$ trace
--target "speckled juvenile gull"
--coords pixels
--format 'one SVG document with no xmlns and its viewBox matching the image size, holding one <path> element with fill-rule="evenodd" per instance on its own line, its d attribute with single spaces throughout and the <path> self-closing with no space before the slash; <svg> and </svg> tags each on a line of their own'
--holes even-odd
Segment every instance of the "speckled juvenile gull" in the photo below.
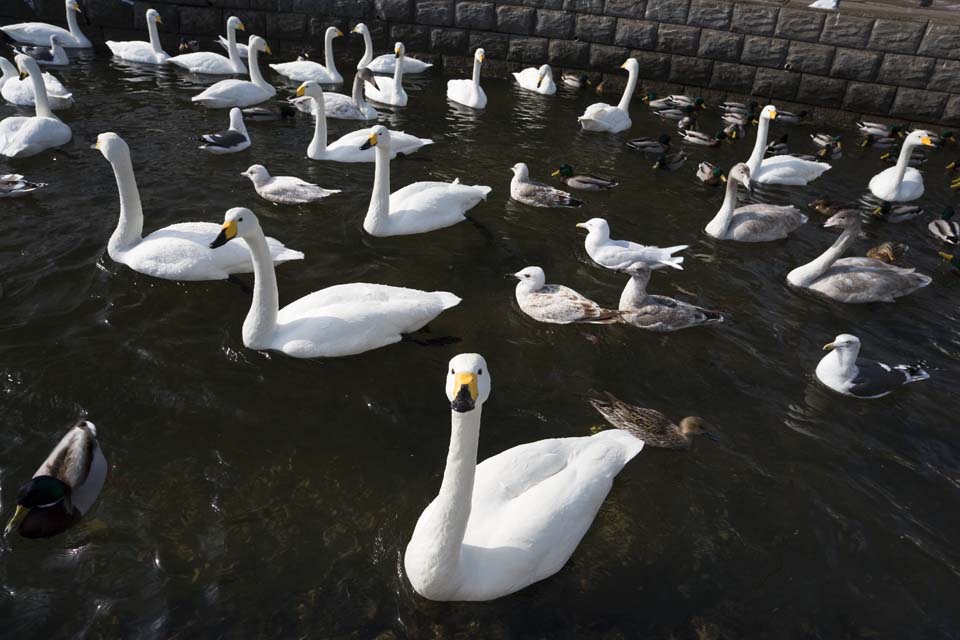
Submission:
<svg viewBox="0 0 960 640">
<path fill-rule="evenodd" d="M 646 262 L 652 270 L 667 266 L 682 270 L 683 257 L 673 257 L 673 253 L 686 249 L 688 245 L 679 245 L 666 248 L 641 245 L 632 241 L 610 239 L 609 225 L 604 218 L 594 218 L 584 223 L 578 223 L 576 227 L 587 229 L 588 234 L 585 240 L 585 247 L 588 254 L 597 264 L 612 270 L 620 270 L 638 262 Z"/>
<path fill-rule="evenodd" d="M 514 175 L 510 185 L 511 198 L 520 203 L 535 207 L 580 207 L 582 202 L 571 197 L 569 193 L 540 182 L 532 181 L 529 176 L 529 169 L 525 163 L 518 163 L 511 167 Z"/>
<path fill-rule="evenodd" d="M 519 280 L 516 289 L 516 297 L 521 310 L 530 317 L 541 322 L 559 324 L 582 323 L 606 324 L 619 322 L 619 312 L 603 308 L 596 303 L 566 286 L 545 284 L 545 274 L 541 267 L 530 266 L 512 275 Z"/>
<path fill-rule="evenodd" d="M 816 377 L 823 384 L 832 390 L 844 395 L 865 399 L 879 398 L 887 395 L 905 384 L 928 379 L 930 375 L 923 369 L 926 365 L 922 360 L 913 365 L 899 365 L 891 366 L 872 360 L 857 357 L 862 343 L 855 335 L 841 334 L 822 348 L 831 351 L 819 363 L 816 369 Z"/>
</svg>

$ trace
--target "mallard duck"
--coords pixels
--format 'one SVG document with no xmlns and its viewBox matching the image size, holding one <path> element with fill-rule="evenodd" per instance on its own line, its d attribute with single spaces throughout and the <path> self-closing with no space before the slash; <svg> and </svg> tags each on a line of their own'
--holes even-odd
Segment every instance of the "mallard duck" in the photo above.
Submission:
<svg viewBox="0 0 960 640">
<path fill-rule="evenodd" d="M 677 127 L 679 132 L 688 131 L 698 131 L 698 121 L 694 114 L 690 114 L 683 117 L 678 123 Z"/>
<path fill-rule="evenodd" d="M 661 118 L 679 121 L 692 114 L 696 111 L 695 107 L 688 105 L 683 107 L 670 107 L 656 110 L 652 113 Z"/>
<path fill-rule="evenodd" d="M 90 510 L 102 489 L 107 473 L 107 464 L 96 438 L 96 429 L 93 423 L 82 419 L 66 433 L 28 482 L 19 487 L 16 499 L 16 510 L 3 531 L 6 536 L 19 521 L 18 531 L 21 536 L 28 538 L 48 538 L 62 533 L 73 526 Z"/>
<path fill-rule="evenodd" d="M 866 256 L 889 264 L 893 264 L 903 257 L 910 247 L 904 243 L 890 241 L 886 241 L 874 247 L 873 247 L 866 252 Z"/>
<path fill-rule="evenodd" d="M 715 166 L 708 162 L 704 161 L 698 165 L 697 178 L 706 185 L 713 186 L 719 185 L 721 182 L 725 182 L 726 178 L 719 167 Z"/>
<path fill-rule="evenodd" d="M 956 269 L 960 271 L 960 254 L 955 255 L 943 252 L 938 252 L 938 256 L 947 262 Z"/>
<path fill-rule="evenodd" d="M 604 397 L 591 397 L 589 402 L 611 426 L 631 433 L 643 441 L 648 446 L 669 449 L 688 449 L 692 444 L 693 438 L 698 435 L 705 435 L 712 440 L 717 441 L 717 436 L 707 430 L 706 422 L 702 418 L 695 416 L 686 417 L 677 424 L 658 411 L 627 404 L 608 392 L 604 392 Z"/>
<path fill-rule="evenodd" d="M 924 214 L 924 209 L 918 205 L 893 205 L 888 202 L 884 202 L 881 206 L 877 207 L 872 210 L 872 214 L 886 222 L 891 223 L 900 223 L 908 221 L 918 217 Z"/>
<path fill-rule="evenodd" d="M 181 38 L 178 47 L 178 54 L 182 55 L 185 54 L 192 53 L 200 51 L 200 43 L 196 40 L 188 40 L 184 38 Z"/>
<path fill-rule="evenodd" d="M 26 180 L 22 175 L 16 174 L 0 174 L 0 198 L 14 198 L 23 196 L 47 186 L 47 183 L 39 183 Z"/>
<path fill-rule="evenodd" d="M 733 141 L 737 139 L 746 137 L 746 126 L 735 124 L 728 124 L 723 130 L 729 140 Z"/>
<path fill-rule="evenodd" d="M 814 144 L 820 148 L 823 148 L 829 145 L 833 145 L 838 148 L 840 147 L 841 137 L 840 135 L 832 135 L 824 133 L 818 133 L 814 134 L 811 134 L 810 137 Z"/>
<path fill-rule="evenodd" d="M 882 123 L 863 121 L 859 121 L 855 124 L 863 137 L 875 138 L 903 137 L 903 127 L 898 125 L 887 125 Z"/>
<path fill-rule="evenodd" d="M 759 102 L 752 101 L 748 104 L 737 102 L 723 102 L 720 106 L 724 113 L 732 113 L 741 114 L 745 116 L 748 116 L 754 113 L 759 106 Z"/>
<path fill-rule="evenodd" d="M 665 109 L 673 106 L 673 103 L 669 97 L 663 98 L 658 98 L 656 93 L 650 92 L 641 98 L 642 101 L 648 103 L 648 106 L 653 110 Z"/>
<path fill-rule="evenodd" d="M 275 108 L 267 107 L 249 107 L 240 110 L 245 121 L 274 121 L 278 120 L 285 121 L 295 119 L 298 110 L 290 105 L 282 104 Z"/>
<path fill-rule="evenodd" d="M 913 150 L 907 162 L 907 166 L 916 168 L 922 166 L 927 163 L 929 159 L 921 148 L 918 148 Z M 900 157 L 892 152 L 887 152 L 880 156 L 881 160 L 894 165 Z"/>
<path fill-rule="evenodd" d="M 510 187 L 510 195 L 513 200 L 529 206 L 554 208 L 559 207 L 582 207 L 582 202 L 571 197 L 569 193 L 530 179 L 528 166 L 524 163 L 517 163 L 512 168 L 514 175 Z"/>
<path fill-rule="evenodd" d="M 955 245 L 960 244 L 960 224 L 956 221 L 952 219 L 955 213 L 954 208 L 950 206 L 946 206 L 943 211 L 940 218 L 929 223 L 928 228 L 931 234 L 936 238 L 946 243 Z M 0 178 L 0 184 L 2 184 L 2 178 Z"/>
<path fill-rule="evenodd" d="M 945 168 L 949 171 L 953 171 L 957 169 L 959 165 L 960 161 L 956 160 L 955 160 L 947 164 Z"/>
<path fill-rule="evenodd" d="M 841 159 L 842 155 L 842 150 L 839 143 L 835 144 L 829 144 L 818 150 L 814 159 L 831 160 Z"/>
<path fill-rule="evenodd" d="M 783 134 L 779 139 L 769 142 L 766 146 L 764 152 L 764 157 L 770 157 L 789 154 L 788 139 L 788 134 Z"/>
<path fill-rule="evenodd" d="M 950 130 L 943 130 L 939 135 L 935 135 L 935 139 L 938 146 L 942 146 L 950 142 L 957 142 L 955 133 Z"/>
<path fill-rule="evenodd" d="M 692 98 L 682 94 L 674 94 L 667 97 L 667 99 L 675 106 L 680 107 L 692 107 L 697 110 L 701 110 L 706 107 L 705 102 L 701 97 Z"/>
<path fill-rule="evenodd" d="M 678 152 L 673 154 L 662 153 L 656 162 L 653 166 L 654 169 L 658 169 L 670 171 L 675 171 L 682 167 L 688 157 L 682 152 Z"/>
<path fill-rule="evenodd" d="M 950 183 L 949 188 L 953 190 L 957 190 L 960 189 L 960 178 L 954 180 Z"/>
<path fill-rule="evenodd" d="M 841 205 L 833 202 L 828 199 L 823 197 L 817 199 L 809 204 L 808 207 L 819 214 L 827 216 L 832 216 L 840 210 L 846 208 L 851 208 L 847 205 Z"/>
<path fill-rule="evenodd" d="M 887 149 L 900 145 L 900 138 L 896 137 L 888 137 L 866 136 L 860 141 L 860 147 L 864 148 L 868 147 L 872 147 L 880 149 Z"/>
<path fill-rule="evenodd" d="M 587 191 L 598 191 L 611 189 L 620 183 L 610 179 L 591 175 L 576 175 L 572 166 L 568 164 L 563 164 L 551 174 L 552 176 L 558 177 L 562 183 L 571 188 Z"/>
<path fill-rule="evenodd" d="M 744 114 L 737 112 L 725 112 L 722 116 L 722 120 L 726 123 L 743 127 L 747 126 L 754 122 L 754 117 L 753 113 Z"/>
<path fill-rule="evenodd" d="M 727 135 L 722 131 L 712 135 L 706 133 L 690 130 L 680 130 L 679 134 L 684 140 L 684 142 L 696 145 L 714 147 L 718 146 L 723 140 L 727 139 Z"/>
<path fill-rule="evenodd" d="M 561 81 L 563 85 L 569 88 L 578 89 L 585 85 L 589 84 L 589 80 L 587 74 L 583 73 L 578 74 L 572 73 L 563 73 L 561 77 Z"/>
<path fill-rule="evenodd" d="M 670 149 L 671 137 L 666 134 L 662 134 L 656 139 L 645 137 L 637 138 L 627 141 L 626 146 L 635 150 L 653 154 L 661 154 L 666 152 Z"/>
<path fill-rule="evenodd" d="M 777 119 L 783 124 L 797 124 L 807 117 L 808 113 L 805 109 L 797 113 L 786 111 L 777 111 Z"/>
</svg>

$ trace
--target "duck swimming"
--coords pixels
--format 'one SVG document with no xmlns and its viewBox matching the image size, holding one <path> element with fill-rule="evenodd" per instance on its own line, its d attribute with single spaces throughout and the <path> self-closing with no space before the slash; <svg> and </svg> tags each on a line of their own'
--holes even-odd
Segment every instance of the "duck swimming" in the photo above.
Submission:
<svg viewBox="0 0 960 640">
<path fill-rule="evenodd" d="M 694 437 L 704 435 L 717 442 L 718 437 L 708 430 L 706 422 L 698 416 L 690 416 L 683 418 L 678 425 L 657 410 L 639 407 L 623 402 L 611 393 L 604 392 L 603 397 L 595 396 L 588 400 L 597 411 L 612 427 L 626 431 L 643 440 L 645 445 L 650 447 L 680 450 L 692 447 Z"/>
<path fill-rule="evenodd" d="M 575 189 L 587 191 L 597 191 L 608 190 L 619 185 L 619 183 L 610 179 L 591 175 L 575 174 L 573 167 L 568 164 L 563 164 L 551 174 L 554 177 L 559 177 L 560 181 L 567 186 Z"/>
</svg>

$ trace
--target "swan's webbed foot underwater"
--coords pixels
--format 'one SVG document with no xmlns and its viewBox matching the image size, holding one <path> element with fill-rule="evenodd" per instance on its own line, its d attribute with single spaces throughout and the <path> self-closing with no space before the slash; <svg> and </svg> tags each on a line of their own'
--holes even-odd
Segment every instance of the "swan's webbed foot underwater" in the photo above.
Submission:
<svg viewBox="0 0 960 640">
<path fill-rule="evenodd" d="M 419 339 L 414 337 L 413 334 L 401 334 L 401 341 L 413 343 L 422 346 L 445 346 L 459 343 L 463 339 L 453 336 L 447 336 L 435 338 Z"/>
<path fill-rule="evenodd" d="M 252 296 L 253 290 L 251 286 L 241 280 L 234 274 L 230 274 L 227 279 L 227 282 L 237 286 L 246 294 Z"/>
</svg>

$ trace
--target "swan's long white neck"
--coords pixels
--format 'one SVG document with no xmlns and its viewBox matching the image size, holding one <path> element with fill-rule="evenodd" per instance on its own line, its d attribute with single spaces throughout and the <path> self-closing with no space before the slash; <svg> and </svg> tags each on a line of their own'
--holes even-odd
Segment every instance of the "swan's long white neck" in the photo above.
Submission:
<svg viewBox="0 0 960 640">
<path fill-rule="evenodd" d="M 759 120 L 755 145 L 749 159 L 746 164 L 750 170 L 751 177 L 756 174 L 763 159 L 766 147 L 770 122 L 769 118 L 761 116 Z"/>
<path fill-rule="evenodd" d="M 393 79 L 394 81 L 394 92 L 399 93 L 402 87 L 403 69 L 403 64 L 405 56 L 402 52 L 395 60 L 395 67 Z"/>
<path fill-rule="evenodd" d="M 362 112 L 367 105 L 364 94 L 363 87 L 364 80 L 358 73 L 355 77 L 352 89 L 352 100 L 355 106 Z"/>
<path fill-rule="evenodd" d="M 48 118 L 55 117 L 50 109 L 48 97 L 41 71 L 38 66 L 34 65 L 34 68 L 29 71 L 29 76 L 32 86 L 35 98 L 35 113 L 38 118 Z"/>
<path fill-rule="evenodd" d="M 451 421 L 452 425 L 450 444 L 446 465 L 439 493 L 418 522 L 407 553 L 414 552 L 418 561 L 418 586 L 426 592 L 449 593 L 456 590 L 460 576 L 460 554 L 472 507 L 472 499 L 477 461 L 477 454 L 481 415 L 481 404 L 471 411 L 464 413 L 452 411 Z"/>
<path fill-rule="evenodd" d="M 125 150 L 117 160 L 111 160 L 111 165 L 114 171 L 120 199 L 120 212 L 117 226 L 108 242 L 108 252 L 111 257 L 118 253 L 122 253 L 142 241 L 143 219 L 142 206 L 129 152 Z"/>
<path fill-rule="evenodd" d="M 630 65 L 628 81 L 618 106 L 619 109 L 628 112 L 630 103 L 636 88 L 638 77 L 637 71 Z"/>
<path fill-rule="evenodd" d="M 258 61 L 259 53 L 259 48 L 250 46 L 248 49 L 249 73 L 251 82 L 259 87 L 266 89 L 269 89 L 270 85 L 265 81 L 261 74 Z"/>
<path fill-rule="evenodd" d="M 904 141 L 895 169 L 894 180 L 894 184 L 898 190 L 903 180 L 911 158 L 913 149 L 917 146 L 915 142 L 909 139 Z"/>
<path fill-rule="evenodd" d="M 274 265 L 267 240 L 261 229 L 260 232 L 244 239 L 250 250 L 254 268 L 254 287 L 251 307 L 243 323 L 242 336 L 244 344 L 250 349 L 265 349 L 269 347 L 271 338 L 275 330 L 279 308 L 278 291 Z"/>
<path fill-rule="evenodd" d="M 227 45 L 228 58 L 235 69 L 241 69 L 242 62 L 237 45 L 236 33 L 236 29 L 233 25 L 229 25 L 227 30 L 227 34 L 228 46 Z M 252 51 L 248 55 L 253 55 Z"/>
<path fill-rule="evenodd" d="M 480 75 L 482 64 L 479 59 L 475 58 L 474 63 L 472 75 L 472 81 L 476 87 L 480 88 Z"/>
<path fill-rule="evenodd" d="M 325 35 L 325 40 L 324 44 L 325 50 L 325 66 L 331 74 L 340 75 L 335 64 L 335 59 L 333 53 L 333 41 L 336 36 L 336 32 L 328 29 Z"/>
<path fill-rule="evenodd" d="M 789 281 L 796 286 L 808 286 L 822 276 L 832 265 L 835 261 L 841 257 L 850 245 L 854 242 L 859 231 L 859 224 L 848 226 L 836 241 L 818 257 L 809 263 L 793 270 L 788 276 Z"/>
<path fill-rule="evenodd" d="M 325 101 L 322 95 L 318 98 L 312 97 L 315 124 L 313 137 L 308 147 L 308 156 L 312 158 L 318 157 L 325 153 L 327 149 L 327 126 L 325 112 Z"/>
<path fill-rule="evenodd" d="M 157 24 L 155 20 L 149 20 L 147 25 L 148 29 L 149 41 L 154 52 L 158 54 L 164 53 L 160 43 Z"/>
<path fill-rule="evenodd" d="M 390 149 L 381 142 L 375 148 L 375 172 L 374 181 L 369 208 L 364 221 L 364 228 L 368 233 L 372 233 L 383 225 L 387 223 L 389 215 L 390 178 Z"/>
<path fill-rule="evenodd" d="M 373 59 L 373 46 L 372 39 L 368 30 L 364 29 L 362 32 L 365 46 L 365 52 L 361 59 L 358 63 L 357 68 L 358 70 L 369 65 Z"/>
<path fill-rule="evenodd" d="M 77 19 L 77 12 L 70 8 L 66 8 L 66 20 L 68 24 L 68 30 L 75 38 L 81 39 L 85 38 L 79 27 Z"/>
<path fill-rule="evenodd" d="M 713 219 L 709 222 L 705 228 L 706 233 L 714 237 L 720 238 L 724 237 L 733 219 L 735 209 L 737 200 L 737 181 L 731 177 L 727 182 L 725 197 L 721 207 Z"/>
<path fill-rule="evenodd" d="M 631 276 L 622 293 L 619 302 L 618 309 L 622 311 L 627 311 L 637 309 L 641 307 L 643 302 L 647 297 L 646 288 L 651 275 L 649 271 L 645 271 L 640 274 Z"/>
</svg>

